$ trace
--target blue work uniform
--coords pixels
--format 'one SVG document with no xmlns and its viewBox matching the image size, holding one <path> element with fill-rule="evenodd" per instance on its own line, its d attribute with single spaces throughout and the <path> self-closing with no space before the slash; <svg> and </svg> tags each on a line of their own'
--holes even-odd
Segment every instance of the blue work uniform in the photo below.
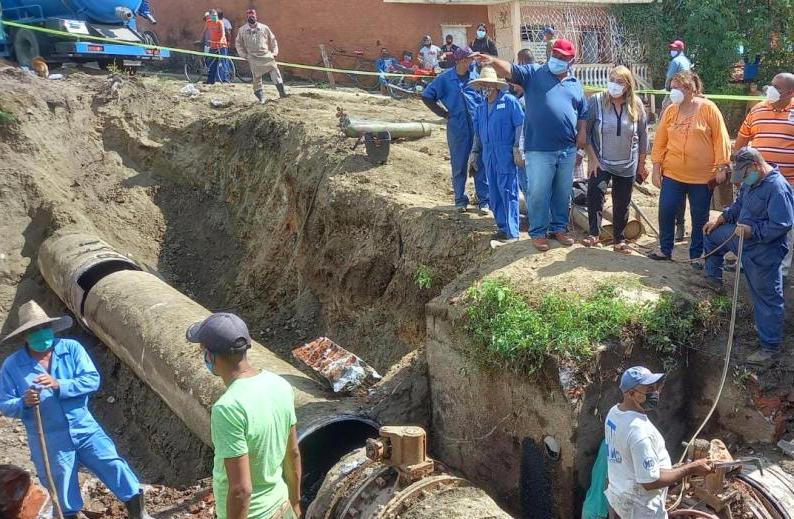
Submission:
<svg viewBox="0 0 794 519">
<path fill-rule="evenodd" d="M 518 100 L 509 93 L 499 92 L 494 103 L 489 103 L 486 98 L 476 109 L 475 124 L 478 140 L 482 148 L 481 155 L 488 182 L 490 206 L 499 229 L 510 238 L 519 238 L 519 186 L 513 154 L 513 148 L 518 146 L 516 139 L 517 132 L 521 131 L 524 119 L 524 112 Z"/>
<path fill-rule="evenodd" d="M 726 223 L 705 236 L 704 244 L 706 253 L 710 253 L 734 234 L 737 223 L 748 225 L 752 228 L 752 237 L 744 241 L 741 266 L 750 288 L 757 330 L 763 348 L 770 351 L 779 351 L 783 343 L 784 314 L 783 269 L 782 261 L 788 252 L 787 234 L 794 224 L 794 190 L 776 168 L 755 186 L 743 185 L 735 202 L 722 213 Z M 734 236 L 727 244 L 706 258 L 706 276 L 716 279 L 722 279 L 723 257 L 729 250 L 736 254 L 738 246 L 738 237 Z"/>
<path fill-rule="evenodd" d="M 140 482 L 125 460 L 119 456 L 113 443 L 88 410 L 88 396 L 99 388 L 100 375 L 82 345 L 75 340 L 56 338 L 50 365 L 50 375 L 57 380 L 60 387 L 56 392 L 46 389 L 41 391 L 40 410 L 52 474 L 64 515 L 74 515 L 83 508 L 78 478 L 78 468 L 81 464 L 97 476 L 121 501 L 126 502 L 141 493 Z M 34 409 L 24 405 L 23 397 L 36 377 L 47 372 L 28 352 L 27 348 L 22 348 L 7 358 L 0 371 L 0 414 L 22 420 L 26 428 L 32 460 L 43 485 L 48 486 L 45 468 L 39 443 Z"/>
<path fill-rule="evenodd" d="M 469 85 L 470 81 L 479 77 L 473 66 L 464 78 L 459 77 L 455 68 L 449 69 L 439 75 L 422 93 L 423 98 L 433 101 L 440 101 L 448 111 L 447 136 L 452 172 L 452 182 L 456 206 L 463 207 L 468 205 L 469 199 L 466 193 L 466 184 L 469 155 L 473 147 L 474 129 L 473 117 L 477 107 L 482 101 L 482 95 Z M 474 180 L 476 193 L 480 207 L 489 207 L 489 197 L 488 186 L 483 166 L 478 168 Z"/>
</svg>

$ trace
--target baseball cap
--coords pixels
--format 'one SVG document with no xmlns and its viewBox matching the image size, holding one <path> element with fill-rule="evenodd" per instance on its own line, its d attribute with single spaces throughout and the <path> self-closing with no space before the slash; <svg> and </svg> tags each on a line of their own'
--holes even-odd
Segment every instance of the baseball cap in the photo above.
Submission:
<svg viewBox="0 0 794 519">
<path fill-rule="evenodd" d="M 569 40 L 560 38 L 555 41 L 552 47 L 552 51 L 556 51 L 564 56 L 569 57 L 574 57 L 576 54 L 576 49 L 573 43 Z"/>
<path fill-rule="evenodd" d="M 665 376 L 663 373 L 654 373 L 644 366 L 636 366 L 627 369 L 623 374 L 620 381 L 620 390 L 624 393 L 634 388 L 639 385 L 648 385 L 656 383 Z"/>
<path fill-rule="evenodd" d="M 188 327 L 185 338 L 192 343 L 200 343 L 209 351 L 214 354 L 235 353 L 242 353 L 251 347 L 251 340 L 248 328 L 241 318 L 231 313 L 216 313 L 211 315 L 204 320 L 193 324 Z"/>
<path fill-rule="evenodd" d="M 679 40 L 675 40 L 669 44 L 669 49 L 674 50 L 684 50 L 685 45 L 683 41 Z"/>
<path fill-rule="evenodd" d="M 458 60 L 466 58 L 471 57 L 476 54 L 472 51 L 470 47 L 466 46 L 462 46 L 455 50 L 452 54 L 452 58 L 457 61 Z"/>
<path fill-rule="evenodd" d="M 764 161 L 763 157 L 757 149 L 749 146 L 741 148 L 735 152 L 731 159 L 733 163 L 731 179 L 731 183 L 738 183 L 742 182 L 749 172 L 748 169 L 752 167 L 755 163 L 760 163 Z"/>
</svg>

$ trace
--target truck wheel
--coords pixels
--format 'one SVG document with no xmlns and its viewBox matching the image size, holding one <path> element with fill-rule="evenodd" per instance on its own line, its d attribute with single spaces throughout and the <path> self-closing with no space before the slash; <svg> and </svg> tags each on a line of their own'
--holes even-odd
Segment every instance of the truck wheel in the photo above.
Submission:
<svg viewBox="0 0 794 519">
<path fill-rule="evenodd" d="M 20 29 L 16 31 L 14 38 L 14 51 L 16 60 L 20 66 L 30 67 L 32 60 L 36 57 L 41 55 L 41 49 L 38 38 L 32 31 L 25 29 Z"/>
</svg>

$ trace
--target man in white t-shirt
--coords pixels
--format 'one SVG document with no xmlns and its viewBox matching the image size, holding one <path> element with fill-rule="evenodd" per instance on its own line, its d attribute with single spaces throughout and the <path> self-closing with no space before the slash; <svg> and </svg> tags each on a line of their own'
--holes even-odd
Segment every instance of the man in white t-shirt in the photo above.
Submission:
<svg viewBox="0 0 794 519">
<path fill-rule="evenodd" d="M 421 68 L 429 70 L 436 70 L 439 66 L 439 58 L 442 50 L 437 46 L 432 44 L 432 38 L 427 34 L 423 39 L 421 48 L 419 50 Z"/>
<path fill-rule="evenodd" d="M 608 484 L 605 494 L 610 506 L 610 517 L 620 519 L 667 519 L 665 501 L 668 487 L 687 476 L 708 474 L 714 469 L 706 458 L 673 468 L 662 436 L 648 418 L 647 413 L 657 407 L 662 386 L 664 374 L 654 373 L 642 366 L 636 366 L 625 371 L 621 378 L 620 387 L 624 400 L 610 409 L 605 422 L 605 433 L 608 455 Z"/>
</svg>

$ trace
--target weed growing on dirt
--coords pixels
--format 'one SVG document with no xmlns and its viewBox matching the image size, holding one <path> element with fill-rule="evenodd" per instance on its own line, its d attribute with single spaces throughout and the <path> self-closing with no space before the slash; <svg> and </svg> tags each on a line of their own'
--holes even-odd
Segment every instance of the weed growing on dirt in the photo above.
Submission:
<svg viewBox="0 0 794 519">
<path fill-rule="evenodd" d="M 18 119 L 12 114 L 1 109 L 0 107 L 0 126 L 10 126 L 14 125 L 18 123 Z"/>
<path fill-rule="evenodd" d="M 568 292 L 546 293 L 536 300 L 528 300 L 516 291 L 505 279 L 498 278 L 483 281 L 467 291 L 467 332 L 474 338 L 474 348 L 470 349 L 476 359 L 487 367 L 512 369 L 517 372 L 531 373 L 540 368 L 547 357 L 581 363 L 590 358 L 599 345 L 611 340 L 641 340 L 658 351 L 667 368 L 682 357 L 682 349 L 701 339 L 720 311 L 724 312 L 724 303 L 718 300 L 701 304 L 692 304 L 680 297 L 666 294 L 654 302 L 634 303 L 626 300 L 615 285 L 603 284 L 587 296 Z"/>
<path fill-rule="evenodd" d="M 427 265 L 420 264 L 417 268 L 413 275 L 413 279 L 416 285 L 421 289 L 428 289 L 432 287 L 433 281 L 432 272 Z"/>
</svg>

